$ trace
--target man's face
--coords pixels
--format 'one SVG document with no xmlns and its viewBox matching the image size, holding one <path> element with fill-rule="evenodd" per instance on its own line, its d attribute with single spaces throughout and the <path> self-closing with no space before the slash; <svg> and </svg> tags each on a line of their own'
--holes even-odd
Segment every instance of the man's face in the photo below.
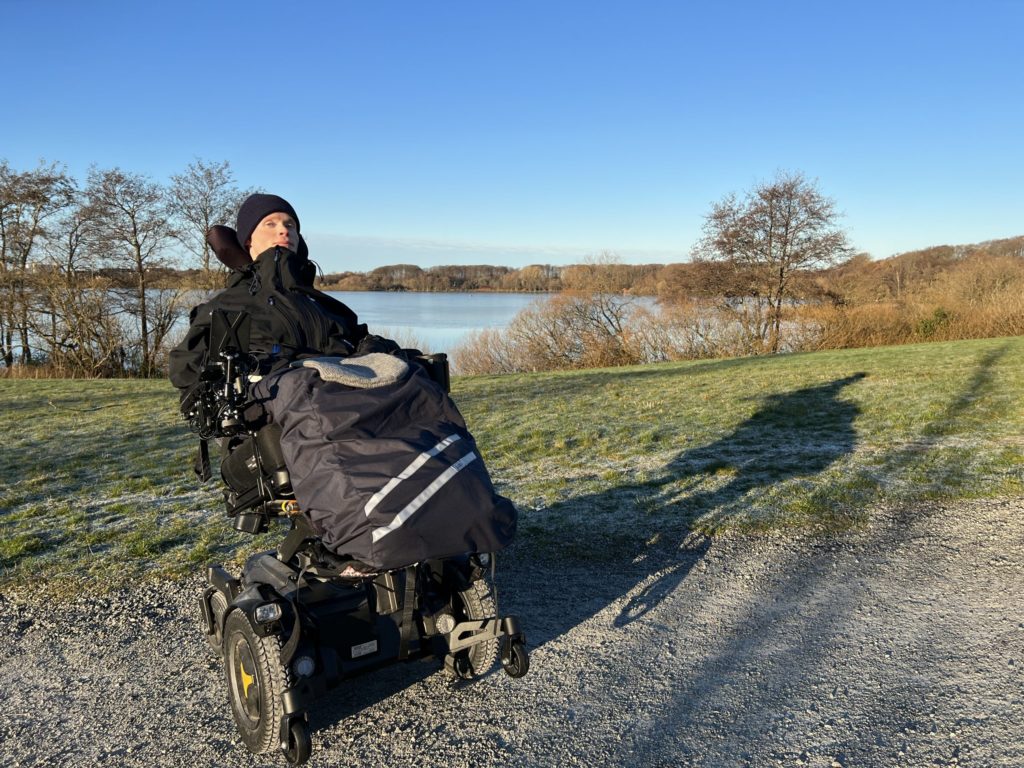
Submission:
<svg viewBox="0 0 1024 768">
<path fill-rule="evenodd" d="M 253 232 L 248 245 L 250 256 L 254 261 L 260 253 L 274 246 L 281 246 L 293 252 L 298 252 L 299 236 L 294 219 L 286 213 L 276 212 L 270 214 L 262 219 Z"/>
</svg>

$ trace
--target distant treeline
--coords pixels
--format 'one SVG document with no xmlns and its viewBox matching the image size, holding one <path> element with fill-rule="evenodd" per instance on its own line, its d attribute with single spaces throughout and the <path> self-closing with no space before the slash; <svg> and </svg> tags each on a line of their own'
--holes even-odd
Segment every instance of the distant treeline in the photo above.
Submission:
<svg viewBox="0 0 1024 768">
<path fill-rule="evenodd" d="M 822 273 L 820 285 L 826 293 L 838 304 L 859 304 L 904 299 L 959 282 L 966 282 L 998 289 L 1004 280 L 998 279 L 989 287 L 983 274 L 993 270 L 1005 272 L 1004 279 L 1024 268 L 1024 235 L 969 245 L 942 245 L 896 255 L 886 259 L 874 260 L 867 254 L 862 253 Z"/>
<path fill-rule="evenodd" d="M 696 261 L 665 264 L 622 264 L 608 258 L 594 263 L 563 266 L 542 264 L 518 268 L 489 265 L 421 267 L 407 264 L 383 266 L 368 272 L 333 272 L 324 274 L 318 285 L 325 290 L 352 291 L 488 291 L 553 292 L 587 290 L 595 281 L 594 272 L 602 273 L 600 284 L 618 292 L 673 301 L 694 297 L 708 297 L 729 292 L 730 266 L 716 261 Z M 805 293 L 838 305 L 860 304 L 899 299 L 921 292 L 925 288 L 984 261 L 1008 259 L 1024 268 L 1024 236 L 967 245 L 936 246 L 875 260 L 864 252 L 830 268 L 806 271 L 797 276 Z"/>
<path fill-rule="evenodd" d="M 492 265 L 449 265 L 424 268 L 415 265 L 400 264 L 380 267 L 368 272 L 345 272 L 324 274 L 319 286 L 326 290 L 351 291 L 414 291 L 437 292 L 486 291 L 529 292 L 556 292 L 579 289 L 589 284 L 592 265 L 557 266 L 546 264 L 531 265 L 519 269 Z M 657 295 L 659 274 L 667 267 L 660 264 L 638 265 L 607 263 L 599 267 L 613 276 L 618 289 L 637 295 Z"/>
</svg>

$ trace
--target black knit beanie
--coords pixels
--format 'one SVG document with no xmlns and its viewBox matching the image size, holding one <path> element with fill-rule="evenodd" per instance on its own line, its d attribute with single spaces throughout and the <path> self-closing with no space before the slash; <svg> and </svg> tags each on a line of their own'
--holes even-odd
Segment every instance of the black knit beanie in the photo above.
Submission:
<svg viewBox="0 0 1024 768">
<path fill-rule="evenodd" d="M 279 196 L 268 194 L 253 194 L 246 199 L 241 206 L 238 213 L 236 229 L 239 242 L 243 248 L 247 248 L 246 244 L 255 229 L 264 218 L 272 213 L 281 212 L 286 213 L 294 219 L 296 226 L 296 231 L 300 231 L 300 225 L 298 217 L 292 206 L 285 200 Z"/>
</svg>

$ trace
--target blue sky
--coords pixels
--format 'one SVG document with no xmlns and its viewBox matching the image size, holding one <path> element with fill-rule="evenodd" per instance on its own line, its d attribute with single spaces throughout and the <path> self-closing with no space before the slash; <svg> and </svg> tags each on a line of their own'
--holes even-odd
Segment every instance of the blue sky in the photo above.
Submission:
<svg viewBox="0 0 1024 768">
<path fill-rule="evenodd" d="M 314 256 L 326 271 L 365 270 L 387 263 L 565 264 L 608 250 L 633 263 L 685 261 L 712 202 L 787 170 L 803 172 L 836 201 L 854 246 L 879 258 L 927 245 L 975 242 L 1024 234 L 1024 0 L 967 3 L 677 2 L 468 2 L 160 3 L 53 0 L 0 0 L 5 30 L 6 102 L 0 133 L 0 156 L 21 170 L 42 159 L 62 161 L 81 180 L 91 165 L 122 168 L 164 181 L 196 159 L 230 162 L 240 187 L 260 186 L 292 201 Z"/>
</svg>

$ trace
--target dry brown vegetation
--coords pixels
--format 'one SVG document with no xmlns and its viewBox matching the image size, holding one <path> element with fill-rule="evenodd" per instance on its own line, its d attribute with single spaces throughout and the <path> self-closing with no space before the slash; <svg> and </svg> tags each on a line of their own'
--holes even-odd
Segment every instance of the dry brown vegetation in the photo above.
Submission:
<svg viewBox="0 0 1024 768">
<path fill-rule="evenodd" d="M 518 315 L 507 330 L 478 335 L 456 352 L 455 363 L 462 372 L 502 372 L 590 367 L 675 360 L 1017 335 L 1024 331 L 1024 237 L 967 246 L 939 246 L 875 262 L 865 254 L 853 256 L 833 201 L 800 173 L 779 172 L 773 180 L 759 184 L 743 195 L 729 194 L 710 208 L 692 262 L 653 269 L 621 265 L 611 255 L 562 271 L 563 294 Z M 655 287 L 660 309 L 635 305 L 636 289 Z"/>
<path fill-rule="evenodd" d="M 827 301 L 806 305 L 800 313 L 801 320 L 818 328 L 815 348 L 824 349 L 1018 335 L 1024 334 L 1024 236 L 969 246 L 931 248 L 874 262 L 861 255 L 819 277 L 817 283 Z"/>
<path fill-rule="evenodd" d="M 606 260 L 581 266 L 573 271 L 573 288 L 546 302 L 537 304 L 517 316 L 506 330 L 478 333 L 453 352 L 454 365 L 461 373 L 500 373 L 620 365 L 650 362 L 759 354 L 769 351 L 736 314 L 737 307 L 758 308 L 734 289 L 739 282 L 725 263 L 703 262 L 667 265 L 647 278 L 657 285 L 658 304 L 639 302 L 628 280 L 632 267 Z M 875 261 L 863 253 L 824 271 L 802 271 L 792 277 L 790 303 L 783 307 L 779 332 L 780 351 L 803 351 L 1024 335 L 1024 236 L 968 246 L 942 246 Z M 764 322 L 754 314 L 752 323 Z"/>
</svg>

